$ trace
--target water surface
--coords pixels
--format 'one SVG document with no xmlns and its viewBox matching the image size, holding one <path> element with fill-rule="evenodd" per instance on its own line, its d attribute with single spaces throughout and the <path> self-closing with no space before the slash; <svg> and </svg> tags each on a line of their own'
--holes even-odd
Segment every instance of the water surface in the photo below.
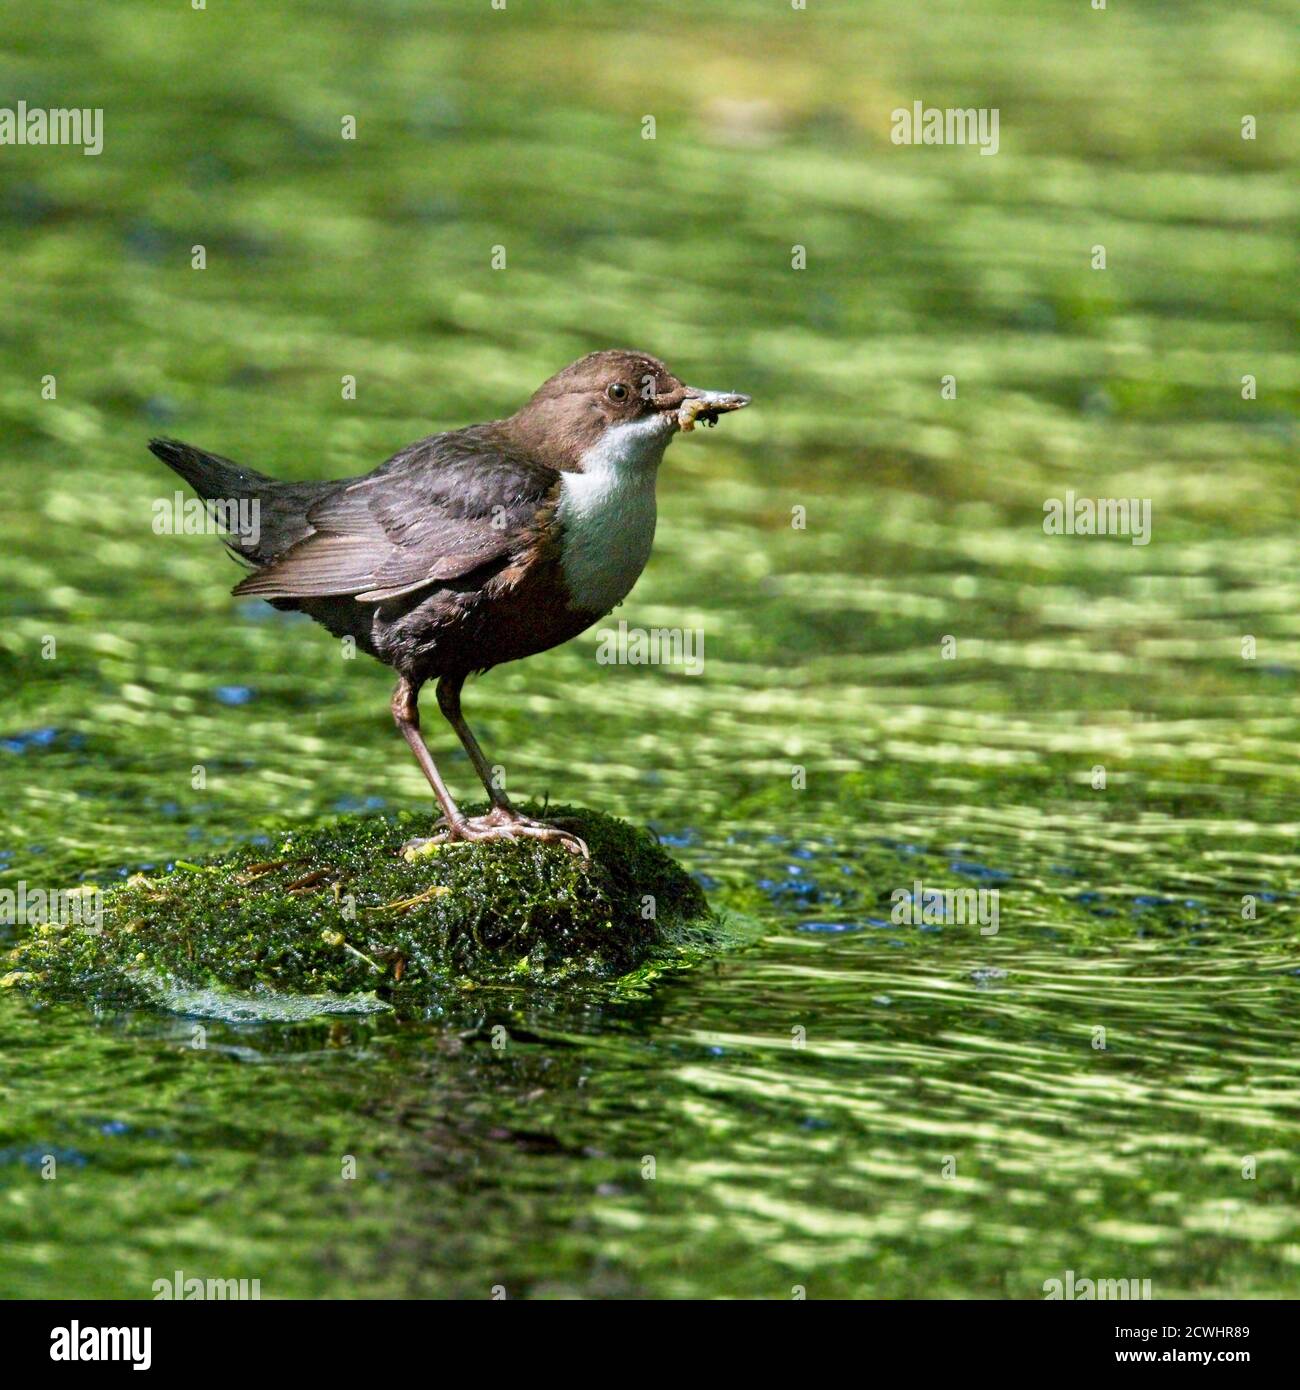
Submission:
<svg viewBox="0 0 1300 1390">
<path fill-rule="evenodd" d="M 1296 550 L 1294 180 L 1284 142 L 1295 42 L 1283 5 L 1142 7 L 820 4 L 798 13 L 744 4 L 528 7 L 228 3 L 196 13 L 123 0 L 104 13 L 69 4 L 9 17 L 0 93 L 105 107 L 105 153 L 6 148 L 0 185 L 0 394 L 5 542 L 0 558 L 0 886 L 100 882 L 324 815 L 423 805 L 428 792 L 387 716 L 388 675 L 307 623 L 228 597 L 236 575 L 211 539 L 154 535 L 152 503 L 173 488 L 142 445 L 168 432 L 288 478 L 354 475 L 416 436 L 512 409 L 544 376 L 594 345 L 644 346 L 702 385 L 752 391 L 755 407 L 669 450 L 655 559 L 617 619 L 703 633 L 704 670 L 597 663 L 598 633 L 471 686 L 466 711 L 515 792 L 589 803 L 656 828 L 720 903 L 757 917 L 761 941 L 628 997 L 452 995 L 422 1024 L 376 1016 L 273 1023 L 41 1008 L 0 993 L 0 1293 L 142 1297 L 171 1274 L 260 1279 L 263 1296 L 779 1296 L 1038 1296 L 1052 1277 L 1150 1278 L 1157 1297 L 1300 1293 L 1297 1064 L 1300 553 Z M 1001 108 L 1001 151 L 891 146 L 889 111 L 915 101 Z M 1044 535 L 1043 503 L 1066 494 L 1148 500 L 1151 541 Z M 892 894 L 915 886 L 998 891 L 999 927 L 891 921 Z M 469 765 L 447 752 L 452 783 L 468 792 Z"/>
</svg>

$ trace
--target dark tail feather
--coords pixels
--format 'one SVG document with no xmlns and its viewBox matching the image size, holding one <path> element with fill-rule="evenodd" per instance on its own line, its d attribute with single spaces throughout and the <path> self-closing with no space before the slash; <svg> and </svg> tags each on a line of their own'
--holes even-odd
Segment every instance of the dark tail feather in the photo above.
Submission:
<svg viewBox="0 0 1300 1390">
<path fill-rule="evenodd" d="M 212 504 L 236 504 L 240 520 L 251 529 L 222 537 L 231 554 L 243 564 L 262 565 L 313 531 L 306 517 L 313 504 L 337 485 L 333 484 L 280 482 L 234 462 L 172 439 L 151 439 L 149 449 L 182 478 L 213 508 Z M 229 521 L 218 519 L 229 530 Z"/>
<path fill-rule="evenodd" d="M 279 485 L 274 480 L 222 457 L 209 453 L 175 440 L 154 438 L 149 444 L 150 451 L 183 478 L 205 500 L 239 500 L 264 496 Z"/>
</svg>

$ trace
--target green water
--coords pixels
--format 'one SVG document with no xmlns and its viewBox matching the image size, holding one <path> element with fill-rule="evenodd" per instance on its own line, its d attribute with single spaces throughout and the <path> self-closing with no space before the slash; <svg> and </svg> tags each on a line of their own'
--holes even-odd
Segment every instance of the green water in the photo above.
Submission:
<svg viewBox="0 0 1300 1390">
<path fill-rule="evenodd" d="M 751 391 L 754 408 L 673 443 L 662 479 L 657 552 L 619 618 L 704 633 L 704 670 L 598 664 L 596 633 L 472 686 L 466 711 L 514 791 L 593 805 L 658 829 L 718 902 L 759 918 L 762 941 L 631 996 L 453 997 L 423 1024 L 377 1016 L 260 1024 L 188 1017 L 43 1008 L 0 993 L 0 1294 L 144 1296 L 171 1275 L 260 1279 L 263 1295 L 788 1296 L 1039 1296 L 1051 1277 L 1151 1278 L 1155 1297 L 1300 1294 L 1300 1090 L 1297 1086 L 1300 560 L 1296 539 L 1295 35 L 1288 6 L 808 3 L 481 5 L 210 0 L 206 12 L 123 0 L 4 9 L 0 104 L 103 106 L 105 151 L 0 147 L 0 597 L 0 887 L 98 881 L 344 810 L 424 806 L 428 791 L 387 716 L 388 675 L 312 626 L 228 596 L 236 575 L 212 539 L 154 535 L 152 503 L 173 490 L 143 441 L 168 432 L 288 478 L 354 475 L 420 434 L 508 411 L 559 365 L 598 345 L 644 346 L 699 385 Z M 1000 152 L 890 144 L 890 111 L 913 103 L 1000 108 Z M 1043 534 L 1043 503 L 1066 493 L 1150 500 L 1152 542 Z M 891 923 L 891 893 L 918 883 L 999 891 L 999 928 Z M 467 794 L 472 772 L 441 740 L 454 787 Z"/>
</svg>

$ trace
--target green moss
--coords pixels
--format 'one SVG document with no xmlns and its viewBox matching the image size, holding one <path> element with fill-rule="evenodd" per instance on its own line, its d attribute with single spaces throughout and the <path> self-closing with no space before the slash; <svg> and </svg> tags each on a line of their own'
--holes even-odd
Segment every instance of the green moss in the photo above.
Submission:
<svg viewBox="0 0 1300 1390">
<path fill-rule="evenodd" d="M 408 857 L 400 852 L 407 840 L 432 833 L 432 818 L 346 818 L 315 829 L 285 832 L 271 846 L 246 846 L 205 865 L 179 863 L 170 874 L 137 877 L 105 893 L 102 928 L 42 927 L 13 951 L 2 983 L 52 997 L 136 1004 L 205 989 L 314 996 L 324 1004 L 341 996 L 368 996 L 401 1008 L 422 1008 L 449 988 L 556 985 L 570 981 L 608 981 L 652 972 L 683 951 L 706 949 L 713 933 L 723 931 L 698 886 L 647 832 L 596 812 L 558 807 L 548 817 L 583 836 L 592 852 L 588 863 L 559 845 L 529 842 L 435 845 Z"/>
</svg>

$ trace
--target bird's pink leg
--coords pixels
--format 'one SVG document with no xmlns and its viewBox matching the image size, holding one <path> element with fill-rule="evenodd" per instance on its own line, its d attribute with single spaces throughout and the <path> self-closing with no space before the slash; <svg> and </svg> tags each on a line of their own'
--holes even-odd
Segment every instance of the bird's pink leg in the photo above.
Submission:
<svg viewBox="0 0 1300 1390">
<path fill-rule="evenodd" d="M 468 818 L 456 805 L 421 734 L 418 705 L 418 686 L 401 676 L 390 704 L 396 724 L 406 739 L 435 794 L 443 816 L 442 826 L 432 838 L 408 842 L 403 849 L 412 849 L 429 842 L 536 839 L 540 841 L 560 843 L 573 852 L 591 858 L 585 842 L 567 831 L 522 815 L 510 803 L 503 791 L 492 786 L 491 768 L 461 714 L 459 697 L 462 680 L 441 680 L 438 689 L 439 706 L 459 736 L 494 805 L 486 817 Z"/>
<path fill-rule="evenodd" d="M 438 682 L 437 693 L 440 709 L 457 734 L 493 806 L 486 816 L 466 820 L 467 833 L 451 838 L 515 838 L 524 837 L 559 843 L 586 858 L 590 858 L 588 847 L 582 839 L 553 825 L 525 816 L 514 808 L 504 790 L 495 784 L 492 768 L 463 716 L 460 699 L 464 677 L 444 677 Z"/>
</svg>

